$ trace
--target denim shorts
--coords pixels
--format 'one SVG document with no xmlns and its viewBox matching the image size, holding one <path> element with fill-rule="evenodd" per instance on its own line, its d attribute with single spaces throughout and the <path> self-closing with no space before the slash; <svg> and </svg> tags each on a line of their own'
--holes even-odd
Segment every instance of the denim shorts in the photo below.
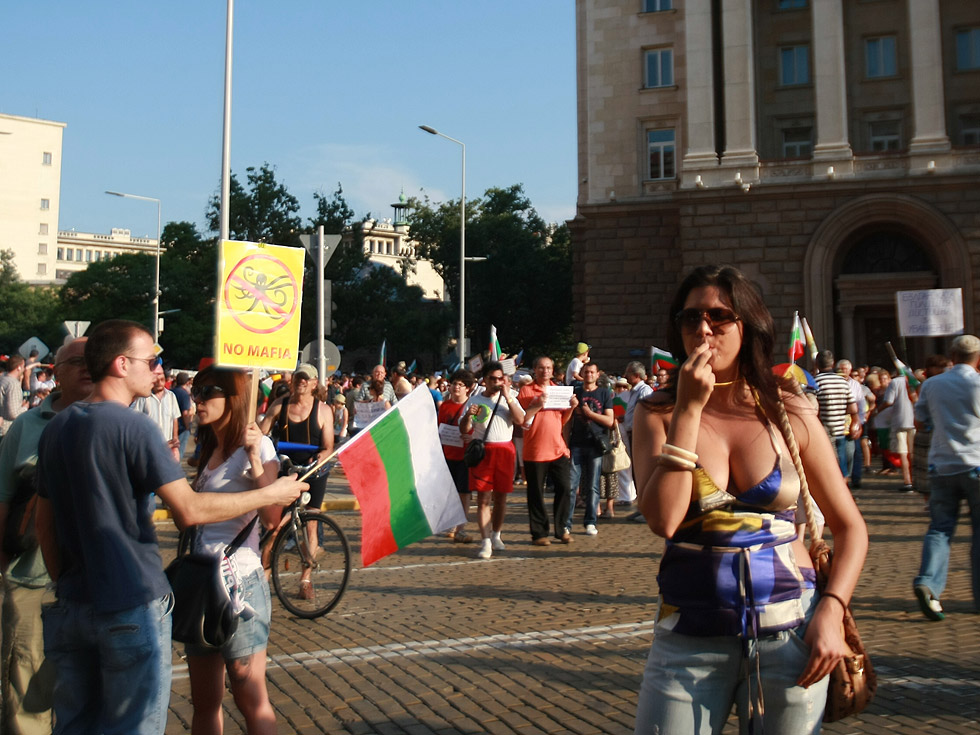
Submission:
<svg viewBox="0 0 980 735">
<path fill-rule="evenodd" d="M 228 642 L 220 649 L 202 647 L 192 644 L 185 644 L 185 652 L 187 656 L 204 656 L 219 652 L 226 661 L 230 661 L 248 657 L 267 648 L 271 616 L 271 595 L 264 571 L 260 569 L 246 576 L 242 581 L 245 601 L 253 607 L 256 613 L 249 621 L 241 618 L 236 632 Z"/>
<path fill-rule="evenodd" d="M 749 699 L 755 695 L 757 682 L 753 667 L 743 667 L 742 640 L 736 636 L 699 637 L 675 633 L 657 626 L 639 695 L 635 735 L 678 733 L 697 735 L 716 735 L 722 731 L 734 704 L 739 716 L 741 734 L 748 732 Z M 795 684 L 809 658 L 809 650 L 803 639 L 807 623 L 797 628 L 759 637 L 751 643 L 752 655 L 758 648 L 761 680 L 766 711 L 762 717 L 766 732 L 799 735 L 819 733 L 826 697 L 828 677 L 805 689 Z M 812 588 L 803 591 L 803 602 L 807 622 L 811 618 L 818 598 Z"/>
</svg>

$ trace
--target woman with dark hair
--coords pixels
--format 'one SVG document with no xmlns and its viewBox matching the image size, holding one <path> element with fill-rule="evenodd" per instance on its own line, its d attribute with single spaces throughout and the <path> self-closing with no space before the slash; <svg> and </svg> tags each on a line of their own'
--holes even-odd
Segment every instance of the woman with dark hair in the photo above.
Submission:
<svg viewBox="0 0 980 735">
<path fill-rule="evenodd" d="M 743 732 L 759 727 L 763 714 L 768 732 L 798 734 L 819 732 L 826 697 L 827 675 L 846 651 L 840 632 L 843 610 L 855 587 L 867 549 L 867 530 L 839 471 L 832 448 L 813 408 L 790 388 L 784 390 L 772 372 L 773 320 L 755 287 L 734 267 L 702 266 L 684 279 L 671 307 L 670 349 L 682 362 L 666 389 L 654 393 L 635 416 L 633 458 L 640 508 L 652 531 L 667 540 L 658 576 L 660 599 L 654 637 L 639 697 L 636 732 L 720 733 L 735 702 Z M 793 524 L 802 471 L 834 537 L 835 556 L 832 574 L 821 597 L 817 595 L 811 559 Z M 788 447 L 798 445 L 798 459 Z"/>
<path fill-rule="evenodd" d="M 249 735 L 276 732 L 275 716 L 266 688 L 266 653 L 271 615 L 270 591 L 262 565 L 258 547 L 259 529 L 256 522 L 245 542 L 233 553 L 229 561 L 240 582 L 245 607 L 252 617 L 243 616 L 233 637 L 218 651 L 187 644 L 186 650 L 193 706 L 192 731 L 194 735 L 219 735 L 223 729 L 222 706 L 226 670 L 235 702 L 245 719 Z M 277 480 L 279 467 L 272 441 L 263 436 L 255 423 L 247 424 L 247 379 L 243 372 L 209 366 L 196 375 L 191 393 L 197 409 L 201 455 L 195 490 L 199 492 L 240 492 L 267 485 Z M 254 519 L 255 513 L 248 513 L 231 520 L 197 527 L 194 541 L 195 549 L 219 554 Z M 281 507 L 269 506 L 258 511 L 259 520 L 269 528 L 279 522 Z"/>
</svg>

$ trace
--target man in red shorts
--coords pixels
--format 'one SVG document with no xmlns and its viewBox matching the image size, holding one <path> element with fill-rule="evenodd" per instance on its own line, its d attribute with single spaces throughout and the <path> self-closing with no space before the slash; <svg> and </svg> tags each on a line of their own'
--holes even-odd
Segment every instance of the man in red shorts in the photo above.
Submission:
<svg viewBox="0 0 980 735">
<path fill-rule="evenodd" d="M 507 495 L 513 491 L 514 471 L 516 455 L 512 440 L 514 424 L 521 425 L 524 420 L 524 412 L 517 400 L 510 395 L 510 381 L 504 374 L 500 361 L 490 361 L 483 367 L 484 393 L 470 396 L 459 430 L 485 442 L 485 456 L 479 464 L 469 470 L 469 488 L 478 495 L 478 523 L 482 540 L 477 556 L 484 559 L 491 558 L 493 551 L 504 550 L 505 546 L 499 536 L 505 516 Z M 491 492 L 493 504 L 491 517 Z"/>
</svg>

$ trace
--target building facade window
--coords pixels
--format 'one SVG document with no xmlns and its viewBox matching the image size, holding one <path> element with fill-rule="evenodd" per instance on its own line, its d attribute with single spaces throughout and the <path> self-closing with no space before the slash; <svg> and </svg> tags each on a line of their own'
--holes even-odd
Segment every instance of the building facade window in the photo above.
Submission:
<svg viewBox="0 0 980 735">
<path fill-rule="evenodd" d="M 52 154 L 49 152 L 42 152 L 42 165 L 52 165 Z"/>
<path fill-rule="evenodd" d="M 48 224 L 46 223 L 40 223 L 39 228 L 39 234 L 42 235 L 48 235 Z"/>
<path fill-rule="evenodd" d="M 957 31 L 956 36 L 956 64 L 957 70 L 973 70 L 980 69 L 980 28 L 971 28 Z"/>
<path fill-rule="evenodd" d="M 809 45 L 800 45 L 789 47 L 783 47 L 779 49 L 779 77 L 781 86 L 790 86 L 808 84 L 810 80 L 809 57 Z"/>
<path fill-rule="evenodd" d="M 782 130 L 782 156 L 785 158 L 809 158 L 812 154 L 812 128 L 790 128 Z"/>
<path fill-rule="evenodd" d="M 65 257 L 64 248 L 60 247 L 58 247 L 56 252 L 56 256 L 57 260 L 62 261 L 66 258 Z"/>
<path fill-rule="evenodd" d="M 74 259 L 74 249 L 72 248 L 68 248 L 67 247 L 65 260 L 68 261 L 73 261 Z"/>
<path fill-rule="evenodd" d="M 92 251 L 87 249 L 85 252 L 85 258 L 86 262 L 92 262 Z"/>
<path fill-rule="evenodd" d="M 895 36 L 883 36 L 885 37 L 869 38 L 865 40 L 866 78 L 874 78 L 895 77 L 897 72 Z"/>
<path fill-rule="evenodd" d="M 71 274 L 70 270 L 57 269 L 55 276 L 57 280 L 67 280 Z"/>
<path fill-rule="evenodd" d="M 46 264 L 42 263 L 38 263 L 37 268 L 37 275 L 46 275 Z"/>
<path fill-rule="evenodd" d="M 50 200 L 45 198 L 41 199 L 40 209 L 43 210 L 49 210 L 50 208 Z"/>
<path fill-rule="evenodd" d="M 781 10 L 798 9 L 807 8 L 807 0 L 778 0 L 778 8 Z"/>
<path fill-rule="evenodd" d="M 665 49 L 645 50 L 645 74 L 644 87 L 649 88 L 668 87 L 673 86 L 673 64 L 672 49 Z"/>
<path fill-rule="evenodd" d="M 38 243 L 38 255 L 48 255 L 48 247 L 46 243 Z"/>
<path fill-rule="evenodd" d="M 878 152 L 895 151 L 901 149 L 901 126 L 899 121 L 895 120 L 878 121 L 869 123 L 869 137 L 870 147 L 873 152 Z"/>
<path fill-rule="evenodd" d="M 672 179 L 676 177 L 675 156 L 675 132 L 672 128 L 667 130 L 651 130 L 647 132 L 647 142 L 649 162 L 647 176 L 651 180 L 659 180 Z"/>
<path fill-rule="evenodd" d="M 976 115 L 964 115 L 960 117 L 960 145 L 975 146 L 980 145 L 980 114 Z"/>
<path fill-rule="evenodd" d="M 660 12 L 672 9 L 672 0 L 644 0 L 643 5 L 643 12 Z"/>
</svg>

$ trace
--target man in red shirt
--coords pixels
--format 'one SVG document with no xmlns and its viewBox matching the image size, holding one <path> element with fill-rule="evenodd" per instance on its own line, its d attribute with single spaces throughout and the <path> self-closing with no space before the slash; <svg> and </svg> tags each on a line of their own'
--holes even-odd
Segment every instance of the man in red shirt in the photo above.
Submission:
<svg viewBox="0 0 980 735">
<path fill-rule="evenodd" d="M 542 356 L 534 362 L 534 381 L 521 389 L 517 399 L 525 411 L 523 459 L 527 486 L 527 501 L 532 542 L 536 546 L 550 546 L 549 520 L 544 503 L 545 479 L 550 476 L 554 485 L 553 517 L 555 537 L 563 543 L 571 543 L 570 529 L 566 527 L 570 490 L 570 453 L 562 433 L 563 426 L 570 418 L 579 401 L 572 395 L 568 409 L 543 409 L 547 389 L 552 383 L 554 364 L 550 357 Z"/>
</svg>

